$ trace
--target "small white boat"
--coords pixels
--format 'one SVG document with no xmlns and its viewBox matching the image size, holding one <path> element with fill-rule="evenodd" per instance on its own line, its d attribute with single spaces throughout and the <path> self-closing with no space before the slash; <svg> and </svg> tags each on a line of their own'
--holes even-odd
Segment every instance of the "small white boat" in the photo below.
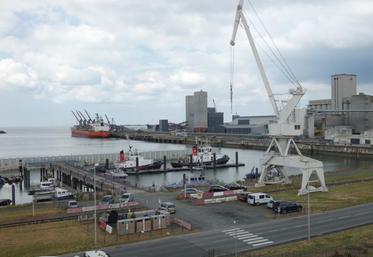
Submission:
<svg viewBox="0 0 373 257">
<path fill-rule="evenodd" d="M 117 169 L 112 169 L 107 171 L 107 175 L 108 174 L 114 178 L 122 179 L 128 177 L 128 174 L 123 171 L 122 169 L 116 168 Z"/>
<path fill-rule="evenodd" d="M 57 187 L 56 186 L 55 191 L 54 198 L 58 200 L 72 199 L 73 197 L 73 193 L 63 188 Z"/>
<path fill-rule="evenodd" d="M 41 182 L 39 186 L 40 189 L 43 190 L 53 190 L 55 187 L 54 183 L 49 181 L 43 181 L 45 182 Z"/>
</svg>

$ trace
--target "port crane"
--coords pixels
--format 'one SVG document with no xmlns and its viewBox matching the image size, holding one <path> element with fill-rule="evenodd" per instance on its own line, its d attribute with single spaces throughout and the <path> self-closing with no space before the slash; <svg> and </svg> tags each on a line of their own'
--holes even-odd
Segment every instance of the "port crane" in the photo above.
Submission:
<svg viewBox="0 0 373 257">
<path fill-rule="evenodd" d="M 296 83 L 296 87 L 289 90 L 289 99 L 283 103 L 282 109 L 277 103 L 259 55 L 247 20 L 243 11 L 243 4 L 244 0 L 240 0 L 237 7 L 235 16 L 233 32 L 230 43 L 233 49 L 235 45 L 235 40 L 238 28 L 240 24 L 242 25 L 247 37 L 263 82 L 275 116 L 275 121 L 269 124 L 268 128 L 271 141 L 261 161 L 261 174 L 256 186 L 263 186 L 267 184 L 279 184 L 277 183 L 291 184 L 288 174 L 288 168 L 301 170 L 302 174 L 302 182 L 301 187 L 298 192 L 298 195 L 302 195 L 312 191 L 326 191 L 328 190 L 325 184 L 323 162 L 302 155 L 293 137 L 302 135 L 303 127 L 301 120 L 300 109 L 295 108 L 305 93 L 305 90 L 299 82 Z M 318 183 L 317 187 L 308 185 L 312 182 Z M 317 180 L 309 180 L 314 173 Z M 290 153 L 292 147 L 296 154 Z"/>
</svg>

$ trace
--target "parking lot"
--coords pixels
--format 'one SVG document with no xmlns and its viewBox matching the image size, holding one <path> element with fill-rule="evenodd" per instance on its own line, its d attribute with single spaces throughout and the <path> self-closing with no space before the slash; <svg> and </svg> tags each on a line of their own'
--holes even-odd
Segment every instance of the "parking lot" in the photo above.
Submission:
<svg viewBox="0 0 373 257">
<path fill-rule="evenodd" d="M 235 201 L 216 204 L 212 204 L 197 206 L 192 205 L 190 200 L 176 200 L 177 192 L 160 192 L 152 193 L 144 192 L 135 194 L 135 200 L 140 202 L 144 206 L 151 208 L 157 208 L 158 206 L 159 200 L 164 202 L 167 201 L 173 202 L 176 206 L 176 217 L 183 219 L 188 222 L 192 223 L 194 229 L 201 230 L 206 230 L 219 229 L 225 227 L 233 226 L 235 222 L 240 225 L 245 225 L 252 224 L 269 220 L 274 217 L 272 210 L 268 209 L 266 205 L 260 206 L 253 206 L 241 201 Z"/>
</svg>

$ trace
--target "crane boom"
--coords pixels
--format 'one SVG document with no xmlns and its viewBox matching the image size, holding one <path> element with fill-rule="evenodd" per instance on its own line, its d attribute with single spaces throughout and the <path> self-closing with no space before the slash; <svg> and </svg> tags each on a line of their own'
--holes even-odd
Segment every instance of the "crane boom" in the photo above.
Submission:
<svg viewBox="0 0 373 257">
<path fill-rule="evenodd" d="M 109 125 L 110 123 L 110 121 L 107 115 L 105 114 L 106 119 L 108 123 Z"/>
<path fill-rule="evenodd" d="M 277 118 L 278 117 L 279 119 L 279 111 L 273 95 L 272 90 L 270 86 L 269 81 L 266 74 L 262 63 L 257 50 L 254 40 L 250 31 L 250 29 L 246 19 L 242 11 L 243 5 L 243 0 L 240 0 L 238 5 L 237 7 L 232 36 L 230 43 L 233 47 L 235 44 L 235 40 L 238 28 L 240 21 L 241 21 L 243 25 L 248 39 L 252 50 L 254 55 L 255 60 L 259 70 L 265 87 L 272 106 L 274 112 Z"/>
<path fill-rule="evenodd" d="M 71 111 L 78 122 L 79 123 L 82 121 L 80 120 L 79 120 L 75 113 L 72 111 Z"/>
<path fill-rule="evenodd" d="M 89 122 L 92 122 L 93 121 L 90 116 L 86 109 L 84 110 L 87 115 L 89 119 Z"/>
</svg>

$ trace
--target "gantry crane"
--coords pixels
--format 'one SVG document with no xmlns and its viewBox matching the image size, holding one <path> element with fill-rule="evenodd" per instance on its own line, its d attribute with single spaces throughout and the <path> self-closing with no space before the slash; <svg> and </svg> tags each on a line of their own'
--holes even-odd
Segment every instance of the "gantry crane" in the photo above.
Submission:
<svg viewBox="0 0 373 257">
<path fill-rule="evenodd" d="M 305 90 L 298 81 L 296 88 L 289 89 L 290 98 L 285 103 L 281 110 L 277 104 L 258 52 L 246 18 L 243 11 L 243 0 L 240 0 L 237 7 L 232 36 L 230 43 L 232 47 L 235 45 L 235 40 L 238 28 L 241 22 L 245 31 L 264 85 L 271 104 L 276 118 L 274 123 L 270 123 L 268 128 L 271 139 L 271 143 L 267 149 L 261 162 L 261 174 L 256 186 L 264 186 L 265 184 L 286 183 L 291 183 L 287 172 L 290 167 L 302 170 L 302 183 L 301 188 L 298 192 L 299 195 L 305 194 L 311 191 L 328 191 L 325 183 L 323 166 L 322 162 L 302 155 L 293 138 L 295 136 L 300 136 L 303 131 L 303 122 L 301 122 L 296 107 L 299 102 L 305 93 Z M 318 182 L 317 187 L 309 186 L 309 182 Z M 317 180 L 310 181 L 312 174 L 316 174 Z M 292 145 L 297 154 L 291 154 L 290 152 Z"/>
</svg>

